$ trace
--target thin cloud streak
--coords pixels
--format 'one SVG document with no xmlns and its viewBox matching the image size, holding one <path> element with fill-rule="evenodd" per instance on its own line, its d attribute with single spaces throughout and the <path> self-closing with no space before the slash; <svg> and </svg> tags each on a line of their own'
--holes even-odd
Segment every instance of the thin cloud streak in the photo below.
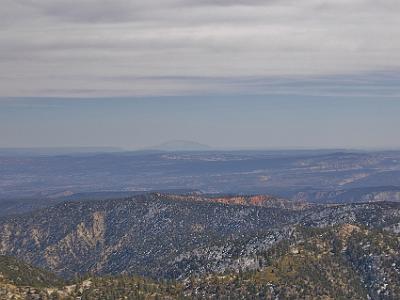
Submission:
<svg viewBox="0 0 400 300">
<path fill-rule="evenodd" d="M 216 93 L 265 94 L 283 93 L 348 95 L 398 97 L 398 76 L 391 76 L 400 71 L 400 18 L 400 2 L 392 0 L 383 1 L 361 0 L 304 0 L 241 1 L 225 0 L 212 1 L 174 0 L 141 2 L 125 0 L 59 0 L 6 0 L 0 15 L 0 84 L 1 96 L 126 96 L 142 96 Z M 344 81 L 363 78 L 367 81 L 350 86 L 334 77 L 345 77 Z M 374 80 L 372 74 L 381 74 L 384 79 Z M 386 80 L 394 82 L 393 86 L 388 87 Z"/>
</svg>

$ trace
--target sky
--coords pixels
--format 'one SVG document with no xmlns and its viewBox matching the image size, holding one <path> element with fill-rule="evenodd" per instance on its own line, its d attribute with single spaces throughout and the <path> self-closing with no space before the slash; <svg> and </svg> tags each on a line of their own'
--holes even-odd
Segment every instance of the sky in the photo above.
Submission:
<svg viewBox="0 0 400 300">
<path fill-rule="evenodd" d="M 3 0 L 0 15 L 0 147 L 19 147 L 110 146 L 137 149 L 176 139 L 195 141 L 219 148 L 400 148 L 399 134 L 400 120 L 400 1 L 396 0 L 168 0 L 159 1 L 100 0 Z"/>
</svg>

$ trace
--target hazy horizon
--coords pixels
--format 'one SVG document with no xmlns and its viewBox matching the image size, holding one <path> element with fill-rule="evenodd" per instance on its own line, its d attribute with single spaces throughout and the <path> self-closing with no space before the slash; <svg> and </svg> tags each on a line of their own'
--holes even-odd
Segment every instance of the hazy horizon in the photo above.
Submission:
<svg viewBox="0 0 400 300">
<path fill-rule="evenodd" d="M 257 148 L 257 147 L 213 147 L 214 146 L 199 143 L 200 145 L 207 146 L 207 149 L 193 149 L 188 150 L 184 149 L 176 149 L 171 150 L 159 149 L 160 145 L 176 141 L 171 141 L 165 141 L 164 143 L 137 148 L 131 148 L 117 147 L 110 145 L 72 146 L 53 146 L 15 147 L 0 147 L 0 151 L 12 151 L 16 150 L 27 151 L 27 152 L 31 150 L 38 153 L 49 150 L 50 151 L 61 151 L 66 154 L 75 152 L 76 151 L 84 153 L 94 153 L 111 152 L 115 153 L 122 152 L 136 152 L 149 151 L 172 152 L 231 152 L 250 151 L 248 152 L 257 151 L 265 152 L 288 151 L 326 151 L 330 152 L 340 151 L 371 152 L 394 151 L 400 151 L 400 147 L 387 147 L 379 148 L 381 147 L 359 148 L 335 148 L 331 147 L 327 148 L 315 147 L 288 147 L 284 148 L 278 147 L 272 147 L 268 148 L 262 147 Z M 182 140 L 180 142 L 198 143 L 197 142 Z"/>
<path fill-rule="evenodd" d="M 130 149 L 140 149 L 150 147 L 173 140 L 187 140 L 223 149 L 241 149 L 245 148 L 262 149 L 310 148 L 391 149 L 400 148 L 400 142 L 397 138 L 400 125 L 400 102 L 395 99 L 384 99 L 344 97 L 314 97 L 290 95 L 291 96 L 226 96 L 158 97 L 139 99 L 124 98 L 106 99 L 66 99 L 62 98 L 42 99 L 9 99 L 0 101 L 0 147 L 111 147 Z"/>
<path fill-rule="evenodd" d="M 350 0 L 346 1 L 316 0 L 237 1 L 227 0 L 210 1 L 176 0 L 138 2 L 126 0 L 35 1 L 5 0 L 0 19 L 0 147 L 74 147 L 107 146 L 135 149 L 150 147 L 172 140 L 189 140 L 219 148 L 285 149 L 304 148 L 399 149 L 398 129 L 400 125 L 400 76 L 399 1 Z"/>
</svg>

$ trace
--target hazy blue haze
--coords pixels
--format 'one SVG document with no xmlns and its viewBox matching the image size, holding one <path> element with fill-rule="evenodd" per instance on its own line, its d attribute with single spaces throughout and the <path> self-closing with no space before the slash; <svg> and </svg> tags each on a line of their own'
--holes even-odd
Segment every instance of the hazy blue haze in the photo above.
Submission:
<svg viewBox="0 0 400 300">
<path fill-rule="evenodd" d="M 400 101 L 394 97 L 389 97 L 378 99 L 370 97 L 286 96 L 208 96 L 125 98 L 73 99 L 14 99 L 0 101 L 0 147 L 83 146 L 113 146 L 134 149 L 152 146 L 169 140 L 182 139 L 195 141 L 219 148 L 342 148 L 393 148 L 400 147 L 399 133 L 400 123 Z"/>
</svg>

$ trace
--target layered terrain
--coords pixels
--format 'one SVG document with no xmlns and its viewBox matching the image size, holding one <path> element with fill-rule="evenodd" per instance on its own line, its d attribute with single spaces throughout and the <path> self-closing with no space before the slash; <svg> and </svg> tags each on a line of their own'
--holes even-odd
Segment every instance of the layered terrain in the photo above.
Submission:
<svg viewBox="0 0 400 300">
<path fill-rule="evenodd" d="M 359 189 L 370 188 L 364 193 L 395 191 L 400 185 L 400 151 L 337 151 L 333 150 L 305 151 L 286 151 L 139 151 L 133 152 L 56 154 L 46 153 L 41 155 L 33 153 L 4 152 L 0 151 L 0 209 L 4 200 L 32 199 L 31 205 L 38 201 L 43 207 L 43 199 L 52 200 L 82 193 L 120 191 L 126 192 L 172 190 L 198 190 L 204 193 L 270 193 L 285 197 L 296 197 L 300 193 L 309 200 L 317 200 L 323 202 L 335 202 L 334 198 L 327 196 L 340 193 L 344 202 L 358 201 L 362 197 L 345 197 L 344 192 Z M 19 210 L 23 207 L 28 207 L 29 203 L 19 202 Z M 319 193 L 314 198 L 313 193 Z"/>
<path fill-rule="evenodd" d="M 266 195 L 252 196 L 206 196 L 195 193 L 186 195 L 180 194 L 151 193 L 120 199 L 84 201 L 70 201 L 30 213 L 0 218 L 0 254 L 15 257 L 27 263 L 54 273 L 62 279 L 75 281 L 62 285 L 57 281 L 46 281 L 46 288 L 57 289 L 57 295 L 64 297 L 90 294 L 93 299 L 109 294 L 111 286 L 120 286 L 115 295 L 130 297 L 140 295 L 149 299 L 160 297 L 216 298 L 237 296 L 241 298 L 262 296 L 273 299 L 295 299 L 299 294 L 305 299 L 393 299 L 400 295 L 396 284 L 400 281 L 399 259 L 400 204 L 387 202 L 317 205 L 291 201 Z M 18 282 L 7 279 L 12 286 L 32 286 L 44 293 L 50 294 L 39 282 Z M 2 271 L 4 279 L 12 276 Z M 87 279 L 75 279 L 83 276 Z"/>
</svg>

